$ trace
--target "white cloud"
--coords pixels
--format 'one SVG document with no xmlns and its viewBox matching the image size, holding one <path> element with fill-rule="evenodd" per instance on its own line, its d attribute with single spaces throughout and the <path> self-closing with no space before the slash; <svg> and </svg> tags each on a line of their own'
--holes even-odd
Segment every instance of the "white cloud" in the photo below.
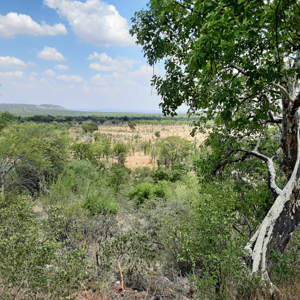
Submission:
<svg viewBox="0 0 300 300">
<path fill-rule="evenodd" d="M 38 76 L 38 73 L 36 72 L 31 72 L 31 76 Z"/>
<path fill-rule="evenodd" d="M 98 53 L 94 52 L 94 54 L 92 54 L 87 58 L 88 60 L 99 59 L 99 62 L 95 63 L 91 63 L 89 67 L 94 70 L 102 72 L 126 72 L 129 68 L 133 68 L 134 63 L 135 64 L 140 63 L 140 60 L 137 60 L 131 59 L 127 57 L 123 57 L 119 56 L 117 59 L 113 59 L 110 57 L 105 53 Z"/>
<path fill-rule="evenodd" d="M 45 84 L 49 83 L 48 82 L 45 78 L 43 78 L 38 81 Z"/>
<path fill-rule="evenodd" d="M 23 75 L 24 75 L 22 71 L 11 71 L 13 72 L 8 72 L 0 73 L 0 77 L 4 78 L 13 77 L 23 77 Z"/>
<path fill-rule="evenodd" d="M 125 85 L 138 86 L 138 84 L 136 82 L 128 80 L 126 80 L 123 82 Z"/>
<path fill-rule="evenodd" d="M 134 45 L 135 39 L 129 35 L 129 26 L 127 20 L 121 16 L 114 6 L 105 3 L 100 0 L 86 0 L 85 2 L 70 0 L 44 0 L 44 4 L 51 8 L 56 10 L 61 16 L 67 18 L 67 19 L 75 34 L 85 42 L 100 46 L 108 46 L 117 45 L 121 46 L 130 45 Z"/>
<path fill-rule="evenodd" d="M 27 34 L 37 36 L 53 36 L 61 34 L 67 34 L 66 27 L 60 23 L 53 26 L 49 26 L 44 22 L 40 25 L 31 19 L 31 17 L 27 15 L 14 13 L 15 12 L 11 12 L 4 16 L 0 15 L 0 38 L 11 38 L 15 36 L 13 35 L 20 34 Z"/>
<path fill-rule="evenodd" d="M 92 83 L 96 85 L 104 86 L 108 85 L 108 82 L 112 79 L 112 75 L 106 75 L 98 74 L 94 76 L 93 76 L 91 80 Z"/>
<path fill-rule="evenodd" d="M 69 70 L 69 67 L 66 65 L 61 65 L 59 64 L 53 67 L 58 70 L 66 70 L 64 71 Z"/>
<path fill-rule="evenodd" d="M 63 75 L 59 75 L 58 77 L 57 75 L 57 79 L 62 81 L 71 82 L 84 82 L 85 80 L 80 76 L 70 75 L 72 76 Z"/>
<path fill-rule="evenodd" d="M 56 74 L 53 70 L 49 69 L 50 70 L 47 70 L 43 73 L 44 75 L 53 77 L 57 75 Z"/>
<path fill-rule="evenodd" d="M 50 60 L 61 61 L 66 60 L 61 53 L 60 53 L 55 49 L 57 48 L 53 48 L 45 46 L 43 50 L 39 52 L 38 51 L 37 57 L 42 58 L 40 59 Z"/>
<path fill-rule="evenodd" d="M 14 68 L 12 69 L 19 68 L 26 68 L 26 63 L 19 59 L 14 57 L 7 56 L 5 57 L 0 57 L 0 68 L 5 69 L 10 68 L 8 69 Z"/>
<path fill-rule="evenodd" d="M 130 72 L 130 75 L 136 77 L 150 77 L 150 79 L 153 75 L 153 67 L 147 66 L 148 65 L 144 65 L 139 69 L 135 71 Z"/>
<path fill-rule="evenodd" d="M 36 82 L 36 78 L 32 76 L 30 76 L 29 79 L 29 81 Z"/>
</svg>

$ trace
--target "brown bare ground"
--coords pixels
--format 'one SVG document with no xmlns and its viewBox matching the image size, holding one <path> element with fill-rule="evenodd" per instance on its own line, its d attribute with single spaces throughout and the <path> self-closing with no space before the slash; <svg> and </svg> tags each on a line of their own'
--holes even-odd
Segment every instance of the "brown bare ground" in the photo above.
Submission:
<svg viewBox="0 0 300 300">
<path fill-rule="evenodd" d="M 156 125 L 140 124 L 136 126 L 135 130 L 130 129 L 127 123 L 114 125 L 112 124 L 99 126 L 98 132 L 106 135 L 111 138 L 114 142 L 131 143 L 135 143 L 147 141 L 153 144 L 161 139 L 165 138 L 169 136 L 179 136 L 187 139 L 192 142 L 196 142 L 198 146 L 205 141 L 205 135 L 201 133 L 197 133 L 194 138 L 190 134 L 192 130 L 192 127 L 188 125 Z M 125 166 L 131 169 L 136 169 L 134 168 L 148 166 L 152 168 L 156 166 L 156 161 L 151 161 L 151 157 L 148 155 L 144 155 L 143 152 L 137 149 L 134 154 L 131 152 L 126 158 Z M 160 133 L 160 137 L 158 138 L 153 134 L 157 131 L 161 132 Z"/>
<path fill-rule="evenodd" d="M 107 125 L 99 126 L 98 132 L 110 136 L 116 140 L 122 142 L 126 142 L 134 140 L 135 135 L 140 135 L 139 141 L 147 141 L 151 140 L 153 142 L 166 137 L 171 136 L 179 136 L 187 139 L 194 142 L 195 138 L 198 145 L 203 142 L 206 136 L 198 132 L 193 138 L 190 134 L 193 128 L 189 125 L 155 125 L 141 124 L 137 125 L 135 130 L 131 130 L 126 122 L 122 124 L 114 125 Z M 156 131 L 160 131 L 160 138 L 156 138 L 154 134 Z"/>
</svg>

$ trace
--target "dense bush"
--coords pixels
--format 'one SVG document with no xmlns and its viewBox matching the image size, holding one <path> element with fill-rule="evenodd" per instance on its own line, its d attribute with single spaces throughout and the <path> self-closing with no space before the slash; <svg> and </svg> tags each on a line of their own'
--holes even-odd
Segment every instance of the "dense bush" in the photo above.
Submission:
<svg viewBox="0 0 300 300">
<path fill-rule="evenodd" d="M 0 286 L 0 298 L 7 299 L 15 298 L 19 295 L 27 296 L 31 299 L 50 297 L 50 299 L 58 299 L 58 297 L 67 296 L 72 286 L 76 285 L 77 279 L 81 279 L 89 273 L 86 262 L 82 258 L 87 254 L 79 247 L 76 249 L 71 249 L 62 243 L 56 241 L 54 232 L 48 229 L 45 221 L 38 220 L 32 212 L 32 206 L 29 199 L 11 194 L 9 197 L 0 197 L 0 256 L 5 259 L 0 259 L 0 271 L 1 275 Z"/>
<path fill-rule="evenodd" d="M 82 129 L 83 129 L 85 133 L 97 131 L 98 129 L 98 125 L 96 123 L 92 122 L 90 123 L 85 123 L 82 125 Z"/>
<path fill-rule="evenodd" d="M 163 198 L 166 194 L 166 189 L 167 189 L 166 185 L 162 182 L 155 184 L 147 182 L 142 182 L 137 184 L 135 188 L 129 193 L 129 197 L 133 199 L 138 206 L 142 204 L 147 200 L 153 198 Z"/>
<path fill-rule="evenodd" d="M 100 192 L 94 191 L 87 194 L 83 201 L 83 207 L 89 210 L 90 214 L 94 215 L 98 214 L 107 215 L 115 215 L 119 212 L 120 208 L 118 204 L 116 202 L 113 194 L 108 189 L 108 193 L 104 191 Z"/>
</svg>

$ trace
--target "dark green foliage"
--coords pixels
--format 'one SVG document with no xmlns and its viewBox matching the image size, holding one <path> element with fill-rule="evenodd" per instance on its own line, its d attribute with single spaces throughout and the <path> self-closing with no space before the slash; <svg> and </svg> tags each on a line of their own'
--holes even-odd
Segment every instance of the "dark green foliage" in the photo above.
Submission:
<svg viewBox="0 0 300 300">
<path fill-rule="evenodd" d="M 138 124 L 134 121 L 132 121 L 128 123 L 128 125 L 131 130 L 135 130 L 135 128 L 137 125 Z"/>
<path fill-rule="evenodd" d="M 149 199 L 154 198 L 164 198 L 166 194 L 166 185 L 162 182 L 155 184 L 147 182 L 141 182 L 143 183 L 138 183 L 134 189 L 129 193 L 129 197 L 133 199 L 138 207 L 140 205 L 142 204 Z"/>
<path fill-rule="evenodd" d="M 151 176 L 155 182 L 161 181 L 162 180 L 174 182 L 182 179 L 187 173 L 189 169 L 188 166 L 182 163 L 175 163 L 172 169 L 166 168 L 158 168 Z"/>
<path fill-rule="evenodd" d="M 82 125 L 82 129 L 83 129 L 85 133 L 97 131 L 98 129 L 98 125 L 96 123 L 92 122 L 90 123 L 85 123 Z"/>
</svg>

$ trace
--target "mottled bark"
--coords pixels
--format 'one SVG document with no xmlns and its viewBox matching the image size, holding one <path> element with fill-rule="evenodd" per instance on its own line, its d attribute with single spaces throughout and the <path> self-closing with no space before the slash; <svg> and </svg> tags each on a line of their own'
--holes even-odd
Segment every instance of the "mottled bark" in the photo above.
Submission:
<svg viewBox="0 0 300 300">
<path fill-rule="evenodd" d="M 285 249 L 295 231 L 300 223 L 300 156 L 299 133 L 299 118 L 297 112 L 300 106 L 300 97 L 289 97 L 282 92 L 282 105 L 283 109 L 282 122 L 282 138 L 281 142 L 282 150 L 282 160 L 280 166 L 284 173 L 288 182 L 283 190 L 276 189 L 276 185 L 274 178 L 269 182 L 269 189 L 275 196 L 274 187 L 277 193 L 277 197 L 273 205 L 266 216 L 261 225 L 248 244 L 245 249 L 249 252 L 250 256 L 247 262 L 252 273 L 261 272 L 264 279 L 269 280 L 272 269 L 275 262 L 272 258 L 273 251 L 282 253 Z M 275 169 L 271 170 L 268 165 L 269 173 L 269 178 L 276 175 Z M 295 90 L 290 90 L 286 85 L 286 91 L 293 95 L 295 94 Z M 264 159 L 267 164 L 271 162 L 271 159 L 267 160 Z M 273 180 L 273 188 L 270 184 Z"/>
<path fill-rule="evenodd" d="M 294 105 L 289 101 L 288 101 L 286 97 L 283 97 L 282 100 L 283 113 L 282 126 L 282 137 L 281 141 L 282 151 L 283 152 L 281 166 L 280 164 L 282 170 L 285 174 L 287 179 L 288 180 L 292 174 L 297 158 L 297 136 L 298 122 L 297 111 L 298 105 Z"/>
</svg>

